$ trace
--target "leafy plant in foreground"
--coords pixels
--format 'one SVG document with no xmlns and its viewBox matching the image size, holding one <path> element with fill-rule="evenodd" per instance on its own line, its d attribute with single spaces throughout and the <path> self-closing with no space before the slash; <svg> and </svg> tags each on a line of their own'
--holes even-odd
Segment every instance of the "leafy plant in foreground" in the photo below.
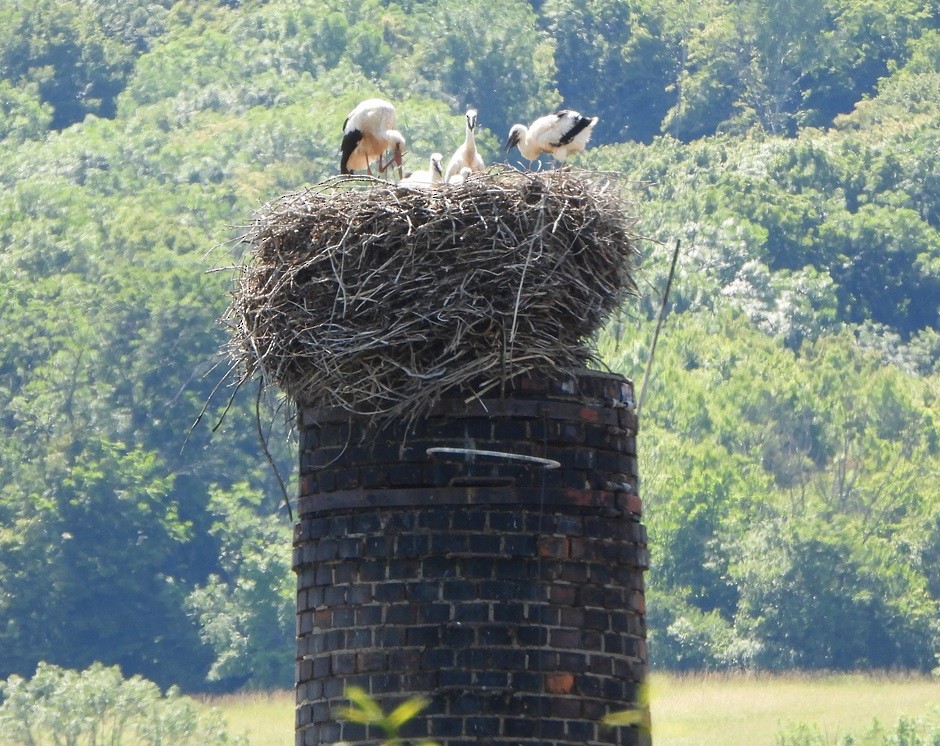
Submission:
<svg viewBox="0 0 940 746">
<path fill-rule="evenodd" d="M 350 701 L 350 705 L 339 709 L 338 714 L 340 718 L 367 726 L 378 728 L 384 735 L 383 746 L 401 746 L 403 742 L 399 736 L 400 728 L 422 711 L 428 704 L 428 700 L 422 697 L 412 697 L 398 705 L 387 715 L 383 713 L 380 706 L 362 688 L 350 686 L 346 691 L 346 695 Z M 437 746 L 433 741 L 422 741 L 415 746 Z"/>
</svg>

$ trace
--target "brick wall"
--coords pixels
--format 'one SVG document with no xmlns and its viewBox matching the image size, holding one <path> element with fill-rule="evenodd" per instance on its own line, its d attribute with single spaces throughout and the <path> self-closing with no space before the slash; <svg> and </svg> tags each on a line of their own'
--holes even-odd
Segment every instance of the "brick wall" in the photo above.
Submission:
<svg viewBox="0 0 940 746">
<path fill-rule="evenodd" d="M 466 403 L 460 399 L 441 401 L 427 418 L 374 431 L 363 421 L 331 409 L 301 412 L 299 520 L 295 529 L 294 567 L 298 577 L 296 744 L 374 743 L 378 735 L 333 717 L 347 685 L 361 685 L 387 708 L 416 693 L 428 696 L 433 704 L 404 730 L 408 737 L 429 737 L 442 744 L 641 744 L 634 728 L 601 728 L 598 719 L 635 702 L 646 661 L 643 576 L 648 561 L 637 479 L 632 383 L 618 376 L 585 372 L 556 381 L 516 380 L 506 394 Z M 496 451 L 556 461 L 562 466 L 550 469 L 536 463 L 427 450 L 444 448 Z"/>
</svg>

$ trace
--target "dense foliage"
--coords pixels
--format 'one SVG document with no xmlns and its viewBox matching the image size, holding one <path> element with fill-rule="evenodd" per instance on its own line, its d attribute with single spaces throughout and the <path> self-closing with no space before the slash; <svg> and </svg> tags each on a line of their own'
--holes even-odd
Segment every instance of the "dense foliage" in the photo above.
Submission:
<svg viewBox="0 0 940 746">
<path fill-rule="evenodd" d="M 292 674 L 290 546 L 278 485 L 258 445 L 255 391 L 231 391 L 219 351 L 232 274 L 212 271 L 238 260 L 234 239 L 259 203 L 337 172 L 340 124 L 358 100 L 378 93 L 396 101 L 413 169 L 434 150 L 449 152 L 463 137 L 463 108 L 480 109 L 480 148 L 491 162 L 508 127 L 564 104 L 601 117 L 592 147 L 579 164 L 624 175 L 645 235 L 641 301 L 629 303 L 599 343 L 609 365 L 638 380 L 646 362 L 673 241 L 683 240 L 679 268 L 642 415 L 641 470 L 654 565 L 649 575 L 652 662 L 669 667 L 934 667 L 940 644 L 940 334 L 940 21 L 935 4 L 913 0 L 543 0 L 252 0 L 214 3 L 191 0 L 11 0 L 0 7 L 0 345 L 0 677 L 31 674 L 40 660 L 79 669 L 99 660 L 158 682 L 193 688 L 290 685 Z M 259 419 L 282 471 L 289 475 L 296 448 L 284 436 L 286 411 L 262 396 Z"/>
</svg>

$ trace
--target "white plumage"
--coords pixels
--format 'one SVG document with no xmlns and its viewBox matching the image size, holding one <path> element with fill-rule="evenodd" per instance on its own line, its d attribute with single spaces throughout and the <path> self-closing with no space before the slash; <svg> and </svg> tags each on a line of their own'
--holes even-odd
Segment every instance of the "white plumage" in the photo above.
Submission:
<svg viewBox="0 0 940 746">
<path fill-rule="evenodd" d="M 465 166 L 460 169 L 459 173 L 452 175 L 447 181 L 448 184 L 462 184 L 472 175 L 473 171 L 470 167 Z"/>
<path fill-rule="evenodd" d="M 399 181 L 399 186 L 422 189 L 435 187 L 443 182 L 443 154 L 435 152 L 430 156 L 429 163 L 429 169 L 426 171 L 423 170 L 415 171 Z"/>
<path fill-rule="evenodd" d="M 521 124 L 514 124 L 510 130 L 506 145 L 507 152 L 517 145 L 523 157 L 531 161 L 536 160 L 543 152 L 551 154 L 559 163 L 564 163 L 569 156 L 583 151 L 590 138 L 593 128 L 598 121 L 598 117 L 586 117 L 573 110 L 561 110 L 554 114 L 538 118 L 528 127 Z"/>
<path fill-rule="evenodd" d="M 485 163 L 476 148 L 474 132 L 477 120 L 477 110 L 469 109 L 466 113 L 466 131 L 464 143 L 458 147 L 449 161 L 445 174 L 445 180 L 450 182 L 452 177 L 459 173 L 462 168 L 469 168 L 473 171 L 484 171 Z"/>
<path fill-rule="evenodd" d="M 378 171 L 384 173 L 391 163 L 396 163 L 401 177 L 401 167 L 405 144 L 405 139 L 395 127 L 396 112 L 392 104 L 382 99 L 369 99 L 360 103 L 350 112 L 343 125 L 342 153 L 340 166 L 342 175 L 365 170 L 371 175 L 371 162 L 378 160 Z M 393 151 L 391 158 L 383 164 L 382 157 L 389 150 Z"/>
</svg>

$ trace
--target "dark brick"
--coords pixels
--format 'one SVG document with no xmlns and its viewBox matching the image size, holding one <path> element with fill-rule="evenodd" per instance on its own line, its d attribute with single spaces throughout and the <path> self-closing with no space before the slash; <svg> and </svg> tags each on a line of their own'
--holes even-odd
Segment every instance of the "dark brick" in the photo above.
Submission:
<svg viewBox="0 0 940 746">
<path fill-rule="evenodd" d="M 524 670 L 517 670 L 509 673 L 512 687 L 517 691 L 522 692 L 540 692 L 543 682 L 543 678 L 540 673 Z"/>
<path fill-rule="evenodd" d="M 350 627 L 354 625 L 355 614 L 353 609 L 349 607 L 341 607 L 333 609 L 333 617 L 332 624 L 334 628 L 346 627 Z"/>
<path fill-rule="evenodd" d="M 356 610 L 356 625 L 360 627 L 367 627 L 382 623 L 382 607 L 377 604 L 368 606 L 359 606 Z"/>
<path fill-rule="evenodd" d="M 402 558 L 392 557 L 388 563 L 388 573 L 390 579 L 403 579 L 407 580 L 419 577 L 421 564 L 419 559 L 415 558 Z"/>
<path fill-rule="evenodd" d="M 482 713 L 483 708 L 483 701 L 481 697 L 478 693 L 470 691 L 463 691 L 455 696 L 452 702 L 451 709 L 452 713 L 462 715 L 470 715 Z"/>
<path fill-rule="evenodd" d="M 374 588 L 373 594 L 376 601 L 385 603 L 404 600 L 406 593 L 406 587 L 405 583 L 399 582 L 386 582 L 384 583 L 377 583 Z"/>
<path fill-rule="evenodd" d="M 481 510 L 456 510 L 453 515 L 452 527 L 457 530 L 474 531 L 483 531 L 486 520 L 486 513 Z"/>
<path fill-rule="evenodd" d="M 392 693 L 401 691 L 401 675 L 396 673 L 387 673 L 370 676 L 370 683 L 372 694 L 385 693 Z"/>
<path fill-rule="evenodd" d="M 429 579 L 451 578 L 456 576 L 457 572 L 456 562 L 450 558 L 439 556 L 425 557 L 421 563 L 421 573 L 424 578 Z"/>
<path fill-rule="evenodd" d="M 577 720 L 570 720 L 567 725 L 569 738 L 576 742 L 585 743 L 595 740 L 596 730 L 596 725 L 592 722 Z"/>
<path fill-rule="evenodd" d="M 493 619 L 498 622 L 527 623 L 529 619 L 526 608 L 526 604 L 520 602 L 514 603 L 503 603 L 494 605 L 493 610 Z"/>
<path fill-rule="evenodd" d="M 457 622 L 482 622 L 489 621 L 490 611 L 490 605 L 483 602 L 475 602 L 473 603 L 462 603 L 454 604 L 453 609 L 453 619 Z"/>
<path fill-rule="evenodd" d="M 512 644 L 513 640 L 509 630 L 503 626 L 481 626 L 478 630 L 478 642 L 482 645 L 508 645 Z"/>
<path fill-rule="evenodd" d="M 372 586 L 367 584 L 362 584 L 358 585 L 349 586 L 346 594 L 348 603 L 357 605 L 368 604 L 373 600 Z"/>
<path fill-rule="evenodd" d="M 442 586 L 442 599 L 445 601 L 461 601 L 479 598 L 479 593 L 478 584 L 471 581 L 459 580 L 451 582 L 445 582 Z"/>
<path fill-rule="evenodd" d="M 593 697 L 597 698 L 602 696 L 603 692 L 603 681 L 601 677 L 585 674 L 583 674 L 576 677 L 576 686 L 579 693 L 587 697 Z"/>
<path fill-rule="evenodd" d="M 468 546 L 471 553 L 483 555 L 488 554 L 499 555 L 501 548 L 501 536 L 497 534 L 470 534 L 469 539 Z"/>
<path fill-rule="evenodd" d="M 366 537 L 362 540 L 361 549 L 362 556 L 367 557 L 390 558 L 393 554 L 393 550 L 394 540 L 392 536 L 382 535 L 372 535 Z"/>
<path fill-rule="evenodd" d="M 441 635 L 441 629 L 439 625 L 426 625 L 424 626 L 416 626 L 407 630 L 406 637 L 408 645 L 425 646 L 436 645 L 440 643 Z"/>
<path fill-rule="evenodd" d="M 610 620 L 611 614 L 605 610 L 595 609 L 586 609 L 584 615 L 584 626 L 589 629 L 593 629 L 603 631 L 607 631 L 611 629 Z"/>
<path fill-rule="evenodd" d="M 507 718 L 504 722 L 505 729 L 503 734 L 510 737 L 533 737 L 536 733 L 536 720 L 529 718 L 523 719 L 511 718 Z"/>
<path fill-rule="evenodd" d="M 339 558 L 348 559 L 359 558 L 361 554 L 361 545 L 359 540 L 347 537 L 340 540 L 337 553 Z"/>
<path fill-rule="evenodd" d="M 385 624 L 409 625 L 414 624 L 417 620 L 417 606 L 410 604 L 394 604 L 386 607 L 385 616 Z"/>
<path fill-rule="evenodd" d="M 355 657 L 355 670 L 358 672 L 365 672 L 382 671 L 386 669 L 387 665 L 387 656 L 385 652 L 380 651 L 359 652 Z"/>
<path fill-rule="evenodd" d="M 344 653 L 334 653 L 331 660 L 331 670 L 334 675 L 339 674 L 351 674 L 356 672 L 356 655 L 352 653 Z"/>
<path fill-rule="evenodd" d="M 489 529 L 493 531 L 502 532 L 518 532 L 523 530 L 523 523 L 521 515 L 515 511 L 495 511 L 489 513 Z"/>
<path fill-rule="evenodd" d="M 350 649 L 358 649 L 371 647 L 373 639 L 373 630 L 370 628 L 360 628 L 351 630 L 346 633 L 346 647 Z"/>
<path fill-rule="evenodd" d="M 531 595 L 532 585 L 508 580 L 484 580 L 479 583 L 480 594 L 481 598 L 502 601 L 516 601 L 527 600 Z"/>
<path fill-rule="evenodd" d="M 451 606 L 447 604 L 422 604 L 418 610 L 418 623 L 439 623 L 447 621 L 450 617 L 451 610 Z"/>
<path fill-rule="evenodd" d="M 327 586 L 333 584 L 333 570 L 331 565 L 317 565 L 315 571 L 315 581 L 317 585 Z"/>
<path fill-rule="evenodd" d="M 323 642 L 323 651 L 328 652 L 344 649 L 346 641 L 346 630 L 331 630 L 320 635 Z"/>
<path fill-rule="evenodd" d="M 589 670 L 589 657 L 583 653 L 577 652 L 572 652 L 560 651 L 557 653 L 558 659 L 558 669 L 574 673 L 580 673 Z"/>
<path fill-rule="evenodd" d="M 313 678 L 324 678 L 328 676 L 330 672 L 330 664 L 331 658 L 327 655 L 319 656 L 313 659 L 311 669 Z"/>
<path fill-rule="evenodd" d="M 430 539 L 430 550 L 433 554 L 440 555 L 447 555 L 466 552 L 468 544 L 468 535 L 461 533 L 457 534 L 453 533 L 444 533 L 432 535 Z"/>
<path fill-rule="evenodd" d="M 548 636 L 548 630 L 541 626 L 526 623 L 519 626 L 516 630 L 516 637 L 520 644 L 535 647 L 542 646 L 547 644 Z"/>
<path fill-rule="evenodd" d="M 607 677 L 612 676 L 612 660 L 610 656 L 606 655 L 591 655 L 589 658 L 589 669 L 591 673 Z"/>
<path fill-rule="evenodd" d="M 430 735 L 434 737 L 451 737 L 463 735 L 463 724 L 462 720 L 448 716 L 442 717 L 433 717 L 429 718 L 429 726 Z"/>
<path fill-rule="evenodd" d="M 502 554 L 515 557 L 532 557 L 536 556 L 537 541 L 534 534 L 521 534 L 517 535 L 506 535 L 502 536 Z"/>
<path fill-rule="evenodd" d="M 421 668 L 432 670 L 453 668 L 455 659 L 455 651 L 445 648 L 432 648 L 421 652 Z"/>
<path fill-rule="evenodd" d="M 493 576 L 495 565 L 495 560 L 490 557 L 468 557 L 459 559 L 460 574 L 465 578 L 471 579 L 487 579 Z"/>
<path fill-rule="evenodd" d="M 359 567 L 359 579 L 364 582 L 385 580 L 387 574 L 387 562 L 379 560 L 373 560 L 360 562 Z"/>
<path fill-rule="evenodd" d="M 353 530 L 349 533 L 364 534 L 370 534 L 381 530 L 381 518 L 378 514 L 372 513 L 358 513 L 353 518 Z"/>
<path fill-rule="evenodd" d="M 581 631 L 573 629 L 552 629 L 548 637 L 549 642 L 553 648 L 564 648 L 572 650 L 577 649 L 581 644 Z"/>
<path fill-rule="evenodd" d="M 428 535 L 424 534 L 404 534 L 397 537 L 396 548 L 398 556 L 407 556 L 424 555 L 428 553 L 430 541 Z"/>
<path fill-rule="evenodd" d="M 388 649 L 399 648 L 405 645 L 406 629 L 402 627 L 396 627 L 386 626 L 375 629 L 374 633 L 375 645 Z"/>
<path fill-rule="evenodd" d="M 342 605 L 346 602 L 347 588 L 344 586 L 332 586 L 326 588 L 324 592 L 324 600 L 326 605 L 331 606 L 338 606 Z"/>
<path fill-rule="evenodd" d="M 325 698 L 338 698 L 344 695 L 345 683 L 342 678 L 329 678 L 324 681 L 323 688 L 323 693 Z"/>
<path fill-rule="evenodd" d="M 470 717 L 465 719 L 465 731 L 468 735 L 485 736 L 496 736 L 499 732 L 499 726 L 500 720 L 496 717 Z"/>
<path fill-rule="evenodd" d="M 431 581 L 420 581 L 418 582 L 411 582 L 407 584 L 407 594 L 409 598 L 415 601 L 422 601 L 426 602 L 439 600 L 440 586 L 437 582 Z"/>
<path fill-rule="evenodd" d="M 556 717 L 567 719 L 579 718 L 581 713 L 581 699 L 577 697 L 555 697 L 551 700 L 552 714 Z"/>
<path fill-rule="evenodd" d="M 510 674 L 504 671 L 475 671 L 472 673 L 474 685 L 481 687 L 500 688 L 506 688 L 509 686 Z"/>
<path fill-rule="evenodd" d="M 438 679 L 439 685 L 443 688 L 468 688 L 474 680 L 474 672 L 462 669 L 450 669 L 440 671 Z"/>
<path fill-rule="evenodd" d="M 333 571 L 333 582 L 336 584 L 351 584 L 357 581 L 357 567 L 355 563 L 351 562 L 342 562 L 334 566 Z"/>
<path fill-rule="evenodd" d="M 494 570 L 494 574 L 497 579 L 525 579 L 530 577 L 530 568 L 529 561 L 521 558 L 514 558 L 512 559 L 497 559 Z"/>
<path fill-rule="evenodd" d="M 476 635 L 473 626 L 463 625 L 459 622 L 449 624 L 445 625 L 442 631 L 442 643 L 449 648 L 454 649 L 468 647 L 474 644 Z"/>
</svg>

